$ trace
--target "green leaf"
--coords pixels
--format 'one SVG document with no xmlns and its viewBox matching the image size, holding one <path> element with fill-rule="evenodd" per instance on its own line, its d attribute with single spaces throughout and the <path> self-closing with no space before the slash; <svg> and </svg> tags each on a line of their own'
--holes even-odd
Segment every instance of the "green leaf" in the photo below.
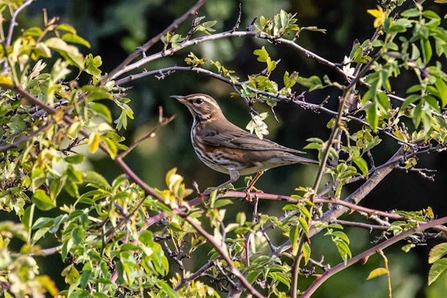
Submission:
<svg viewBox="0 0 447 298">
<path fill-rule="evenodd" d="M 76 154 L 64 158 L 65 161 L 72 164 L 80 164 L 84 159 L 84 155 L 80 154 Z"/>
<path fill-rule="evenodd" d="M 389 108 L 390 106 L 390 102 L 387 95 L 385 93 L 381 92 L 380 92 L 376 94 L 377 98 L 377 102 L 379 103 L 380 107 L 384 113 L 388 113 Z"/>
<path fill-rule="evenodd" d="M 84 91 L 89 93 L 88 95 L 88 99 L 93 101 L 97 100 L 108 99 L 113 99 L 113 97 L 105 87 L 101 87 L 89 85 L 86 85 L 81 88 Z"/>
<path fill-rule="evenodd" d="M 442 107 L 445 107 L 447 104 L 447 85 L 441 78 L 437 78 L 439 79 L 436 79 L 435 84 L 436 87 L 438 92 L 438 96 L 441 100 Z"/>
<path fill-rule="evenodd" d="M 334 229 L 343 229 L 343 226 L 341 224 L 335 223 L 329 223 L 331 224 L 327 225 L 327 228 Z"/>
<path fill-rule="evenodd" d="M 431 265 L 432 264 L 440 259 L 446 255 L 447 255 L 447 243 L 441 243 L 432 248 L 429 253 L 429 257 L 428 261 Z"/>
<path fill-rule="evenodd" d="M 344 232 L 340 231 L 334 231 L 331 235 L 331 236 L 336 237 L 340 239 L 346 243 L 348 244 L 350 243 L 350 239 L 349 238 Z"/>
<path fill-rule="evenodd" d="M 306 219 L 302 217 L 299 217 L 298 220 L 302 229 L 303 229 L 304 233 L 307 234 L 309 233 L 309 227 L 308 223 Z"/>
<path fill-rule="evenodd" d="M 74 34 L 76 34 L 76 29 L 72 26 L 68 24 L 64 23 L 65 24 L 59 24 L 56 29 L 59 30 Z"/>
<path fill-rule="evenodd" d="M 407 27 L 408 28 L 412 26 L 412 24 L 409 19 L 401 18 L 396 21 L 391 23 L 389 28 L 388 33 L 403 33 L 407 31 Z"/>
<path fill-rule="evenodd" d="M 61 36 L 63 37 L 61 37 L 64 41 L 68 42 L 82 45 L 88 48 L 92 47 L 91 46 L 89 42 L 81 37 L 75 34 L 71 33 L 67 33 Z"/>
<path fill-rule="evenodd" d="M 419 16 L 421 13 L 419 9 L 417 8 L 413 8 L 406 10 L 401 13 L 402 16 L 405 17 L 410 18 L 414 17 L 412 18 Z"/>
<path fill-rule="evenodd" d="M 424 10 L 422 13 L 423 16 L 433 20 L 437 20 L 440 21 L 441 19 L 441 18 L 437 13 L 432 10 Z"/>
<path fill-rule="evenodd" d="M 101 135 L 101 139 L 106 147 L 109 154 L 112 159 L 115 159 L 116 155 L 118 151 L 118 149 L 116 145 L 113 140 L 109 139 L 108 137 L 102 136 Z"/>
<path fill-rule="evenodd" d="M 229 205 L 234 204 L 233 200 L 229 199 L 219 199 L 217 200 L 216 200 L 214 204 L 214 208 L 219 208 Z"/>
<path fill-rule="evenodd" d="M 411 54 L 411 60 L 415 61 L 416 60 L 420 57 L 420 53 L 419 48 L 415 45 L 417 44 L 412 43 L 411 46 L 412 47 Z M 420 89 L 421 87 L 420 85 L 416 85 L 412 87 L 419 86 Z M 408 91 L 407 92 L 408 94 Z"/>
<path fill-rule="evenodd" d="M 370 272 L 367 278 L 367 280 L 370 280 L 384 275 L 388 274 L 388 270 L 386 268 L 380 267 L 375 269 Z"/>
<path fill-rule="evenodd" d="M 79 191 L 78 186 L 75 181 L 70 180 L 68 181 L 67 181 L 65 185 L 65 189 L 69 195 L 75 198 L 78 198 L 79 196 Z"/>
<path fill-rule="evenodd" d="M 354 162 L 362 173 L 363 176 L 367 178 L 368 176 L 368 165 L 366 161 L 361 157 L 357 157 L 359 158 L 353 158 L 353 160 Z"/>
<path fill-rule="evenodd" d="M 111 123 L 113 119 L 112 118 L 112 112 L 110 112 L 110 110 L 107 106 L 100 103 L 94 102 L 93 102 L 89 104 L 89 108 L 90 108 L 94 111 L 100 116 L 105 119 L 108 123 Z"/>
<path fill-rule="evenodd" d="M 25 36 L 40 37 L 43 33 L 42 29 L 38 27 L 32 27 L 27 29 L 23 32 L 23 36 Z"/>
<path fill-rule="evenodd" d="M 435 262 L 434 263 L 429 270 L 428 283 L 429 286 L 439 278 L 443 276 L 447 271 L 447 261 L 446 257 Z"/>
<path fill-rule="evenodd" d="M 405 110 L 408 106 L 421 99 L 421 96 L 416 94 L 408 95 L 401 107 L 401 110 Z"/>
<path fill-rule="evenodd" d="M 65 178 L 57 177 L 50 183 L 50 195 L 51 199 L 55 201 L 58 195 L 59 195 L 65 184 Z"/>
<path fill-rule="evenodd" d="M 401 250 L 407 253 L 416 246 L 415 244 L 411 243 L 409 244 L 403 245 L 401 248 Z"/>
<path fill-rule="evenodd" d="M 418 84 L 416 85 L 414 85 L 408 88 L 406 91 L 407 94 L 414 93 L 422 90 L 422 86 Z"/>
<path fill-rule="evenodd" d="M 268 62 L 266 61 L 270 58 L 269 55 L 264 46 L 260 49 L 258 49 L 253 52 L 256 56 L 258 56 L 257 60 L 260 62 Z"/>
<path fill-rule="evenodd" d="M 21 221 L 24 226 L 27 230 L 29 232 L 32 226 L 32 223 L 35 210 L 35 205 L 31 205 L 26 208 L 23 216 L 21 219 Z"/>
<path fill-rule="evenodd" d="M 297 83 L 307 88 L 309 88 L 309 91 L 311 91 L 324 88 L 326 86 L 323 86 L 321 79 L 317 76 L 315 75 L 308 78 L 301 77 L 297 77 L 296 80 Z"/>
<path fill-rule="evenodd" d="M 416 127 L 419 127 L 420 123 L 422 119 L 422 113 L 423 115 L 422 107 L 424 104 L 424 100 L 421 100 L 412 111 L 413 112 L 412 117 L 413 122 Z"/>
<path fill-rule="evenodd" d="M 310 259 L 311 255 L 311 247 L 309 243 L 307 241 L 303 244 L 302 253 L 304 260 L 304 265 L 307 265 Z"/>
<path fill-rule="evenodd" d="M 32 197 L 32 201 L 36 206 L 38 208 L 43 211 L 47 211 L 55 207 L 56 207 L 55 201 L 54 201 L 47 195 L 45 191 L 41 189 L 37 189 L 34 193 Z"/>
<path fill-rule="evenodd" d="M 428 63 L 430 60 L 432 56 L 432 48 L 429 40 L 427 39 L 421 39 L 420 42 L 421 42 L 421 46 L 423 57 L 424 59 L 422 60 L 426 63 Z"/>
<path fill-rule="evenodd" d="M 55 38 L 50 38 L 44 42 L 50 48 L 56 51 L 70 64 L 75 66 L 80 69 L 84 69 L 84 60 L 83 56 L 79 51 L 77 47 L 69 45 L 66 42 L 59 38 L 53 37 Z"/>
<path fill-rule="evenodd" d="M 41 227 L 48 226 L 52 226 L 54 223 L 54 218 L 46 217 L 39 217 L 34 223 L 32 227 L 33 230 L 40 229 Z"/>
<path fill-rule="evenodd" d="M 87 270 L 84 265 L 84 267 L 81 272 L 80 282 L 80 286 L 83 290 L 85 288 L 92 276 L 92 270 Z"/>
<path fill-rule="evenodd" d="M 72 165 L 68 165 L 67 169 L 64 172 L 68 177 L 71 180 L 77 183 L 82 183 L 83 181 L 82 172 L 75 169 Z"/>
<path fill-rule="evenodd" d="M 260 271 L 256 270 L 257 271 L 253 270 L 250 272 L 249 272 L 246 278 L 249 283 L 251 284 L 255 282 L 261 273 Z"/>
<path fill-rule="evenodd" d="M 51 227 L 42 227 L 33 233 L 32 237 L 32 241 L 30 241 L 34 244 L 43 237 L 50 231 Z"/>
<path fill-rule="evenodd" d="M 84 171 L 83 174 L 83 181 L 88 184 L 86 185 L 92 186 L 96 186 L 94 187 L 109 190 L 111 189 L 111 187 L 107 180 L 100 174 L 94 171 Z"/>
<path fill-rule="evenodd" d="M 346 262 L 352 255 L 352 254 L 349 247 L 346 242 L 342 241 L 334 241 L 335 244 L 340 255 L 344 262 Z"/>
<path fill-rule="evenodd" d="M 162 289 L 167 296 L 168 297 L 172 298 L 176 298 L 180 297 L 178 293 L 171 288 L 166 282 L 162 280 L 158 280 L 156 284 Z"/>
<path fill-rule="evenodd" d="M 295 254 L 296 254 L 298 249 L 299 243 L 299 234 L 300 230 L 298 226 L 294 225 L 292 225 L 290 229 L 289 236 L 290 242 L 292 246 L 292 253 Z"/>
<path fill-rule="evenodd" d="M 97 76 L 101 75 L 101 71 L 99 68 L 102 64 L 102 60 L 101 56 L 95 56 L 94 58 L 92 54 L 88 54 L 85 59 L 85 63 L 86 67 L 85 71 L 89 74 L 96 76 Z"/>
<path fill-rule="evenodd" d="M 268 274 L 272 279 L 281 283 L 285 285 L 287 288 L 288 290 L 290 287 L 290 277 L 284 273 L 280 272 L 269 272 L 269 274 Z"/>
<path fill-rule="evenodd" d="M 373 101 L 366 111 L 366 119 L 367 121 L 371 126 L 374 132 L 376 132 L 378 127 L 379 121 L 378 111 L 376 102 L 374 102 Z"/>
</svg>

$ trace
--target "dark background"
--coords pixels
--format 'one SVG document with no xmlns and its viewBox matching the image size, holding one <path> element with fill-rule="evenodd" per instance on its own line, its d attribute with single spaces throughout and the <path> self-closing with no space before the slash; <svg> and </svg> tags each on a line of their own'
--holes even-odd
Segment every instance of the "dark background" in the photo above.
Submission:
<svg viewBox="0 0 447 298">
<path fill-rule="evenodd" d="M 232 88 L 212 78 L 190 72 L 178 72 L 161 80 L 149 76 L 125 85 L 133 88 L 127 93 L 136 116 L 127 131 L 119 132 L 126 136 L 128 143 L 154 126 L 158 119 L 158 107 L 163 106 L 166 117 L 176 113 L 177 118 L 158 133 L 156 137 L 144 142 L 126 159 L 135 170 L 149 185 L 164 188 L 164 175 L 170 169 L 176 166 L 190 188 L 195 180 L 202 189 L 224 182 L 228 177 L 210 170 L 197 159 L 190 144 L 189 131 L 192 121 L 188 110 L 168 97 L 173 94 L 208 93 L 218 99 L 228 118 L 243 128 L 250 118 L 243 100 L 228 98 Z M 162 30 L 196 2 L 189 0 L 103 1 L 67 0 L 36 1 L 19 20 L 20 25 L 41 24 L 43 6 L 47 9 L 49 16 L 61 16 L 61 21 L 71 24 L 92 44 L 92 48 L 83 50 L 102 57 L 103 71 L 108 72 L 118 65 L 129 53 Z M 299 44 L 333 62 L 340 62 L 348 55 L 355 39 L 361 42 L 373 35 L 373 17 L 365 12 L 376 7 L 376 1 L 349 1 L 281 0 L 277 1 L 247 0 L 242 1 L 210 0 L 198 12 L 209 20 L 217 20 L 216 30 L 223 31 L 233 28 L 238 12 L 238 4 L 242 4 L 242 22 L 239 28 L 244 29 L 256 15 L 272 16 L 282 9 L 297 14 L 299 26 L 315 26 L 326 29 L 328 33 L 303 32 L 298 40 Z M 328 74 L 332 80 L 344 81 L 332 70 L 284 46 L 273 47 L 262 41 L 250 39 L 226 39 L 186 49 L 174 55 L 147 65 L 147 70 L 170 65 L 184 65 L 183 60 L 191 50 L 198 56 L 220 61 L 226 68 L 233 69 L 241 79 L 264 68 L 253 55 L 253 50 L 264 45 L 274 59 L 281 59 L 276 73 L 297 71 L 303 76 Z M 447 216 L 446 195 L 446 154 L 421 155 L 419 167 L 437 170 L 435 182 L 428 181 L 415 173 L 395 169 L 361 204 L 383 210 L 401 209 L 406 210 L 418 210 L 431 206 L 437 216 Z M 390 261 L 394 297 L 435 297 L 447 290 L 445 277 L 428 289 L 425 287 L 428 267 L 427 260 L 429 249 L 436 241 L 429 241 L 426 246 L 417 247 L 409 253 L 402 252 L 399 245 L 385 251 Z M 293 104 L 279 104 L 276 112 L 280 121 L 276 122 L 271 114 L 268 119 L 270 138 L 289 147 L 300 149 L 306 145 L 306 139 L 312 137 L 327 139 L 329 132 L 325 125 L 330 118 L 326 115 L 303 110 Z M 385 297 L 387 292 L 386 278 L 382 277 L 371 281 L 365 281 L 369 271 L 384 264 L 378 256 L 374 256 L 364 265 L 356 265 L 328 280 L 313 297 Z M 310 166 L 290 166 L 268 171 L 256 185 L 266 192 L 290 194 L 297 185 L 312 185 L 316 169 Z M 324 254 L 328 262 L 334 265 L 341 261 L 334 246 L 328 239 L 319 235 L 313 239 L 315 259 Z M 348 229 L 353 255 L 370 246 L 374 236 L 363 230 Z M 377 165 L 385 161 L 395 152 L 397 145 L 384 135 L 383 142 L 373 153 Z M 330 95 L 329 105 L 335 109 L 339 92 L 334 88 L 306 94 L 306 101 L 320 102 Z M 108 160 L 99 158 L 91 161 L 91 166 L 112 179 L 121 172 Z M 281 205 L 262 201 L 259 212 L 281 215 Z M 395 89 L 402 97 L 410 79 L 399 79 Z M 235 213 L 242 208 L 250 210 L 251 206 L 238 201 L 233 208 Z M 432 9 L 444 17 L 446 8 L 432 3 Z M 184 36 L 189 28 L 189 21 L 177 30 Z M 157 44 L 149 53 L 160 50 L 163 44 Z M 346 194 L 360 185 L 347 186 Z M 44 271 L 50 269 L 47 263 L 42 265 Z M 259 105 L 258 111 L 266 109 Z M 237 185 L 243 185 L 241 178 Z M 55 263 L 61 262 L 53 257 Z M 308 156 L 315 157 L 310 151 Z M 404 7 L 411 5 L 411 0 Z"/>
</svg>

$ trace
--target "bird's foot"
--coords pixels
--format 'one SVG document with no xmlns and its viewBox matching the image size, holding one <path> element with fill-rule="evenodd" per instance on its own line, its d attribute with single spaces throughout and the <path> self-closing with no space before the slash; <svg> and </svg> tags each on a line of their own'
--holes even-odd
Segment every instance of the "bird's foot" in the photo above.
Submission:
<svg viewBox="0 0 447 298">
<path fill-rule="evenodd" d="M 250 202 L 254 202 L 256 199 L 257 201 L 257 196 L 259 193 L 263 193 L 263 191 L 252 186 L 251 188 L 247 188 L 244 190 L 245 196 L 245 201 Z"/>
<path fill-rule="evenodd" d="M 227 191 L 231 189 L 232 188 L 226 187 L 222 188 L 216 187 L 212 187 L 205 190 L 205 191 L 201 193 L 201 195 L 208 197 L 210 196 L 212 192 L 216 191 L 216 195 L 223 194 Z"/>
</svg>

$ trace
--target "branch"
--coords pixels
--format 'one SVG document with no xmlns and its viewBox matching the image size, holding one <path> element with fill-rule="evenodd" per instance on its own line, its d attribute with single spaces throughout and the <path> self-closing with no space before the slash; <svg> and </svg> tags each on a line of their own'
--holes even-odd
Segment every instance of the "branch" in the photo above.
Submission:
<svg viewBox="0 0 447 298">
<path fill-rule="evenodd" d="M 231 273 L 235 275 L 249 292 L 253 295 L 257 297 L 261 298 L 263 297 L 247 280 L 239 270 L 234 263 L 231 258 L 228 254 L 227 250 L 222 247 L 222 244 L 217 242 L 213 236 L 205 231 L 199 224 L 196 219 L 187 216 L 181 211 L 179 215 L 185 218 L 186 221 L 200 234 L 210 243 L 215 247 L 216 251 L 218 251 L 221 256 L 227 263 L 231 270 Z"/>
<path fill-rule="evenodd" d="M 376 187 L 378 183 L 384 179 L 399 163 L 402 156 L 403 156 L 404 152 L 402 146 L 389 160 L 386 164 L 381 170 L 375 171 L 367 181 L 344 200 L 345 202 L 350 203 L 357 205 L 361 201 Z M 343 214 L 349 211 L 349 208 L 345 207 L 330 210 L 325 213 L 318 219 L 319 221 L 328 222 L 332 219 L 338 218 Z M 314 235 L 322 229 L 312 228 L 309 233 L 310 236 Z"/>
<path fill-rule="evenodd" d="M 153 137 L 158 130 L 172 121 L 175 117 L 175 115 L 172 116 L 168 118 L 165 118 L 162 116 L 163 110 L 161 106 L 159 108 L 159 121 L 155 127 L 150 131 L 142 137 L 138 139 L 124 151 L 123 152 L 119 154 L 119 158 L 123 158 L 134 149 L 142 142 L 147 139 Z"/>
<path fill-rule="evenodd" d="M 369 230 L 370 232 L 373 230 L 379 230 L 386 231 L 388 228 L 389 224 L 387 225 L 377 225 L 369 224 L 361 222 L 357 222 L 342 220 L 337 219 L 332 221 L 335 223 L 342 225 L 344 227 L 353 227 L 365 229 Z"/>
<path fill-rule="evenodd" d="M 55 121 L 51 120 L 46 123 L 38 128 L 38 129 L 27 135 L 13 142 L 13 143 L 1 146 L 0 147 L 0 152 L 4 152 L 12 148 L 15 148 L 19 146 L 19 145 L 28 141 L 45 130 L 46 129 Z"/>
<path fill-rule="evenodd" d="M 309 286 L 302 297 L 303 298 L 311 297 L 311 296 L 321 285 L 324 282 L 332 276 L 341 271 L 360 261 L 369 259 L 368 258 L 372 255 L 416 233 L 422 232 L 427 229 L 447 223 L 447 217 L 442 217 L 442 218 L 420 224 L 416 227 L 403 232 L 361 253 L 348 260 L 346 263 L 342 262 L 325 272 Z"/>
<path fill-rule="evenodd" d="M 131 54 L 119 65 L 106 76 L 101 80 L 100 85 L 105 85 L 109 81 L 117 76 L 121 71 L 127 67 L 127 65 L 141 55 L 141 52 L 146 52 L 150 48 L 169 32 L 177 28 L 182 23 L 191 15 L 195 15 L 197 11 L 207 0 L 200 0 L 179 18 L 178 18 L 170 25 L 160 33 L 154 37 L 138 48 Z"/>
<path fill-rule="evenodd" d="M 211 260 L 208 262 L 200 268 L 194 273 L 187 277 L 182 279 L 182 281 L 174 287 L 174 290 L 177 291 L 181 289 L 183 287 L 189 282 L 201 276 L 206 272 L 212 268 L 214 265 L 215 267 L 215 261 L 217 260 Z"/>
<path fill-rule="evenodd" d="M 236 31 L 230 30 L 227 31 L 207 36 L 198 37 L 187 41 L 180 46 L 155 53 L 155 54 L 145 57 L 131 64 L 127 64 L 122 67 L 118 67 L 116 71 L 112 75 L 108 75 L 108 79 L 114 79 L 127 72 L 137 69 L 150 62 L 167 56 L 170 56 L 179 51 L 185 48 L 205 42 L 217 40 L 232 37 L 243 37 L 258 38 L 289 46 L 300 52 L 306 56 L 315 59 L 322 64 L 335 69 L 344 75 L 347 75 L 336 64 L 304 48 L 300 46 L 291 40 L 276 37 L 262 32 L 246 31 Z"/>
<path fill-rule="evenodd" d="M 34 0 L 28 0 L 25 2 L 20 6 L 17 9 L 14 13 L 10 21 L 10 23 L 7 37 L 5 43 L 5 47 L 7 47 L 11 45 L 14 29 L 18 24 L 16 21 L 17 18 L 21 11 L 27 7 L 27 6 L 31 5 Z"/>
<path fill-rule="evenodd" d="M 159 52 L 150 56 L 145 57 L 134 63 L 130 64 L 130 61 L 117 67 L 107 78 L 109 80 L 114 79 L 127 72 L 139 68 L 152 61 L 163 57 L 172 55 L 176 52 L 190 46 L 196 45 L 203 42 L 212 41 L 224 38 L 233 37 L 247 37 L 264 39 L 276 44 L 283 44 L 290 47 L 308 57 L 316 60 L 321 64 L 325 65 L 333 69 L 351 82 L 351 86 L 358 82 L 370 89 L 371 86 L 361 77 L 370 69 L 367 67 L 362 67 L 364 73 L 356 75 L 351 75 L 347 73 L 341 68 L 339 63 L 332 62 L 297 44 L 294 39 L 292 40 L 270 35 L 263 32 L 245 31 L 236 31 L 233 27 L 231 30 L 207 36 L 203 36 L 183 42 L 180 46 Z M 402 103 L 405 102 L 405 98 L 395 95 L 383 90 L 378 90 L 379 92 L 383 92 L 390 98 Z M 432 114 L 439 117 L 443 117 L 443 115 L 433 110 Z M 158 35 L 154 39 L 158 40 L 162 37 Z M 415 107 L 415 103 L 410 103 L 410 107 Z M 135 56 L 139 55 L 140 51 L 136 51 Z M 378 37 L 377 33 L 372 40 Z M 137 76 L 134 75 L 130 77 L 136 78 Z M 165 35 L 170 30 L 166 31 Z"/>
<path fill-rule="evenodd" d="M 11 20 L 10 21 L 8 32 L 5 42 L 3 46 L 6 53 L 6 48 L 10 46 L 11 45 L 14 29 L 18 24 L 16 20 L 21 11 L 27 7 L 27 6 L 31 5 L 34 0 L 28 0 L 25 2 L 20 6 L 19 6 L 12 16 Z M 7 58 L 3 65 L 3 71 L 7 73 L 8 67 L 8 61 Z"/>
</svg>

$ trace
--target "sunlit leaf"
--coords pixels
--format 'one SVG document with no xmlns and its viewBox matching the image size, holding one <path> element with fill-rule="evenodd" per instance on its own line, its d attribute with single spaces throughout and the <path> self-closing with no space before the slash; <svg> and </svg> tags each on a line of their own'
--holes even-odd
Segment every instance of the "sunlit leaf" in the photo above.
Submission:
<svg viewBox="0 0 447 298">
<path fill-rule="evenodd" d="M 429 253 L 429 257 L 428 261 L 431 265 L 432 264 L 440 259 L 446 255 L 447 255 L 447 243 L 442 243 L 435 246 L 431 249 Z"/>
<path fill-rule="evenodd" d="M 438 279 L 443 276 L 444 276 L 447 271 L 447 259 L 445 258 L 441 259 L 437 260 L 439 261 L 434 262 L 429 271 L 428 280 L 428 285 L 430 285 Z"/>
<path fill-rule="evenodd" d="M 388 274 L 388 270 L 386 268 L 380 267 L 375 269 L 370 272 L 367 278 L 367 280 L 370 280 L 384 275 Z"/>
<path fill-rule="evenodd" d="M 54 201 L 47 195 L 45 191 L 41 189 L 37 189 L 34 193 L 32 197 L 32 201 L 36 206 L 38 208 L 43 211 L 47 211 L 55 207 L 56 207 L 55 201 Z"/>
</svg>

